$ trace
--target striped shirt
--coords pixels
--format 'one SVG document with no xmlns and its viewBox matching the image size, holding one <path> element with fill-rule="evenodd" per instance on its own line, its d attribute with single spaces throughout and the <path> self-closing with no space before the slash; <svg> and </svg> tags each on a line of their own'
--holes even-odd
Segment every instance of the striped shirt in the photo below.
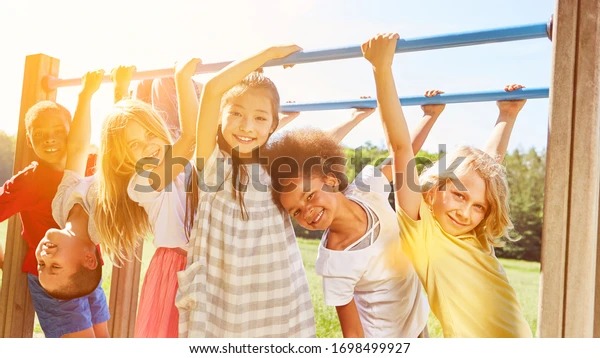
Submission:
<svg viewBox="0 0 600 358">
<path fill-rule="evenodd" d="M 196 221 L 191 234 L 187 269 L 178 273 L 179 289 L 176 303 L 180 311 L 180 337 L 315 337 L 314 315 L 307 281 L 300 253 L 289 216 L 272 201 L 269 176 L 259 164 L 244 165 L 249 175 L 247 189 L 243 196 L 249 220 L 243 220 L 239 200 L 233 198 L 231 159 L 216 148 L 206 164 L 201 176 L 200 197 Z"/>
</svg>

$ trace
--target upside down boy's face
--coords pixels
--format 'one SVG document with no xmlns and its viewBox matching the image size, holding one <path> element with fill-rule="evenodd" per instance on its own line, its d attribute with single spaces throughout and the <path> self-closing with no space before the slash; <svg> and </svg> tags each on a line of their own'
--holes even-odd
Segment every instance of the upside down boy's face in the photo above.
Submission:
<svg viewBox="0 0 600 358">
<path fill-rule="evenodd" d="M 71 295 L 75 292 L 79 292 L 87 286 L 85 280 L 88 278 L 81 275 L 89 271 L 96 271 L 100 264 L 97 254 L 96 246 L 90 238 L 87 231 L 89 220 L 88 213 L 77 203 L 70 211 L 65 229 L 50 229 L 40 241 L 36 249 L 36 258 L 38 262 L 38 272 L 40 285 L 51 295 L 56 297 L 60 296 Z M 93 287 L 97 286 L 98 282 L 92 282 Z"/>
<path fill-rule="evenodd" d="M 38 273 L 41 286 L 48 292 L 57 292 L 71 284 L 71 277 L 79 270 L 82 265 L 86 265 L 86 256 L 89 252 L 89 248 L 84 241 L 76 238 L 74 232 L 68 227 L 62 230 L 54 229 L 50 229 L 39 243 L 36 249 L 36 258 L 38 262 Z"/>
</svg>

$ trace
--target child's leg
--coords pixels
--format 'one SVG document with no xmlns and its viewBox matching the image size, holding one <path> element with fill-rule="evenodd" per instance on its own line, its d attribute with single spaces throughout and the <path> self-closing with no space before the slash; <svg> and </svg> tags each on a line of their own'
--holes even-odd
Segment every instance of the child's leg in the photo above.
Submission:
<svg viewBox="0 0 600 358">
<path fill-rule="evenodd" d="M 40 284 L 37 276 L 28 273 L 28 284 L 35 310 L 42 329 L 46 338 L 73 337 L 84 337 L 91 338 L 95 337 L 90 312 L 90 308 L 87 297 L 80 298 L 69 300 L 59 300 L 54 298 L 47 294 Z"/>
<path fill-rule="evenodd" d="M 96 338 L 110 338 L 110 335 L 108 329 L 107 321 L 101 323 L 93 325 L 93 330 Z"/>
</svg>

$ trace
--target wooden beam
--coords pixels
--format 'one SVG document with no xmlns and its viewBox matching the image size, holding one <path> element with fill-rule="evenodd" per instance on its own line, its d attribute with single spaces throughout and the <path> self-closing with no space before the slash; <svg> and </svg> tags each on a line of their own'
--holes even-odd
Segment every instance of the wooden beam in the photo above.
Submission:
<svg viewBox="0 0 600 358">
<path fill-rule="evenodd" d="M 570 190 L 571 201 L 569 206 L 571 226 L 569 226 L 567 268 L 564 337 L 593 337 L 594 321 L 599 315 L 594 313 L 596 277 L 596 256 L 598 241 L 598 218 L 600 182 L 600 18 L 600 3 L 596 0 L 579 0 L 577 24 L 576 53 L 576 76 L 574 97 L 572 171 Z"/>
<path fill-rule="evenodd" d="M 540 337 L 599 337 L 600 325 L 599 295 L 600 273 L 598 255 L 599 251 L 600 183 L 600 58 L 600 17 L 600 3 L 596 0 L 558 0 L 556 9 L 553 35 L 554 43 L 553 76 L 550 95 L 550 120 L 547 156 L 546 181 L 542 251 L 542 274 L 538 331 Z"/>
<path fill-rule="evenodd" d="M 541 259 L 540 297 L 537 335 L 541 337 L 562 337 L 563 331 L 564 296 L 566 273 L 567 235 L 569 224 L 569 212 L 568 208 L 571 171 L 571 161 L 573 101 L 575 90 L 575 64 L 576 48 L 575 41 L 577 30 L 577 11 L 578 1 L 562 1 L 558 0 L 554 16 L 553 23 L 553 75 L 551 81 L 549 102 L 550 110 L 549 115 L 548 144 L 546 158 L 546 171 L 544 205 L 544 218 L 542 234 Z"/>
<path fill-rule="evenodd" d="M 125 264 L 120 268 L 114 266 L 112 273 L 109 304 L 111 317 L 108 323 L 109 330 L 111 337 L 120 338 L 133 337 L 136 319 L 138 296 L 140 281 L 141 261 L 135 258 Z M 143 251 L 143 246 L 141 243 L 136 252 L 136 256 L 141 259 Z"/>
<path fill-rule="evenodd" d="M 34 317 L 34 311 L 28 289 L 26 274 L 21 271 L 22 265 L 26 250 L 26 244 L 21 235 L 21 223 L 18 218 L 14 217 L 9 220 L 6 239 L 5 260 L 3 272 L 2 288 L 0 295 L 0 337 L 32 337 Z M 26 56 L 17 139 L 13 173 L 17 173 L 35 159 L 35 155 L 26 143 L 26 133 L 24 119 L 27 110 L 36 103 L 42 100 L 56 100 L 56 90 L 46 92 L 43 83 L 45 76 L 57 76 L 59 71 L 59 60 L 43 54 Z"/>
</svg>

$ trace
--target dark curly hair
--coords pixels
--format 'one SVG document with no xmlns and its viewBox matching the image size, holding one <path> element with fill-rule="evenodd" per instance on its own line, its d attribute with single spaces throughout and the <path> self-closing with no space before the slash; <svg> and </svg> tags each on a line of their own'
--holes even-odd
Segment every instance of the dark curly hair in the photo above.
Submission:
<svg viewBox="0 0 600 358">
<path fill-rule="evenodd" d="M 279 204 L 280 194 L 288 189 L 286 179 L 303 177 L 322 176 L 333 175 L 338 181 L 338 191 L 344 191 L 348 185 L 348 179 L 345 174 L 346 168 L 346 158 L 342 146 L 331 138 L 326 132 L 315 128 L 302 128 L 287 131 L 275 136 L 267 147 L 268 165 L 267 169 L 271 177 L 272 193 L 274 201 Z"/>
</svg>

